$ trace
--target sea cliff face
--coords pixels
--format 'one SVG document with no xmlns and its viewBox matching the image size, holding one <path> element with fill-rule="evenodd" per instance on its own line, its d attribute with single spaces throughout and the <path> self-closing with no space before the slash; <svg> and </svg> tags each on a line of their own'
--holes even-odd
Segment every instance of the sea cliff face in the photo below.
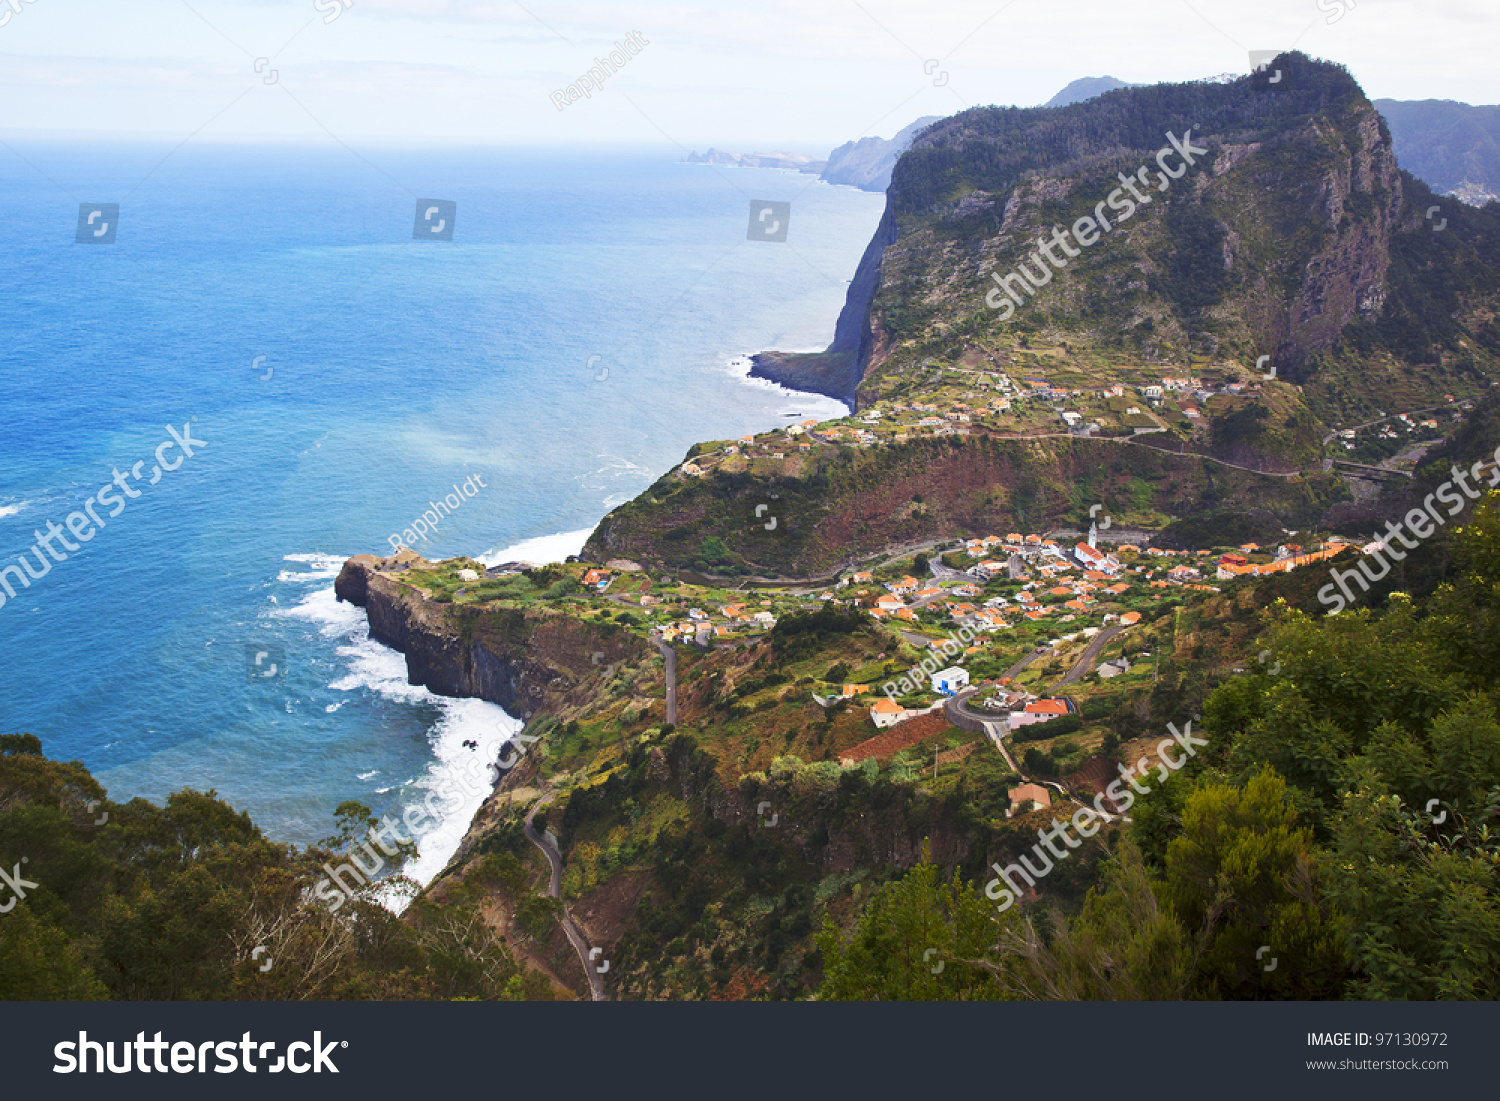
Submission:
<svg viewBox="0 0 1500 1101">
<path fill-rule="evenodd" d="M 857 390 L 873 348 L 878 345 L 879 330 L 872 327 L 870 307 L 881 282 L 882 261 L 887 248 L 895 243 L 899 234 L 890 201 L 858 265 L 836 324 L 834 340 L 824 352 L 796 354 L 767 351 L 752 357 L 752 377 L 763 378 L 791 389 L 819 394 L 844 401 L 857 410 Z"/>
<path fill-rule="evenodd" d="M 391 561 L 362 554 L 347 561 L 334 585 L 338 598 L 365 609 L 372 638 L 402 653 L 406 658 L 408 682 L 449 697 L 483 699 L 497 704 L 518 718 L 554 708 L 598 680 L 600 667 L 650 656 L 646 643 L 625 631 L 606 631 L 565 613 L 548 610 L 499 609 L 438 603 L 384 571 Z"/>
</svg>

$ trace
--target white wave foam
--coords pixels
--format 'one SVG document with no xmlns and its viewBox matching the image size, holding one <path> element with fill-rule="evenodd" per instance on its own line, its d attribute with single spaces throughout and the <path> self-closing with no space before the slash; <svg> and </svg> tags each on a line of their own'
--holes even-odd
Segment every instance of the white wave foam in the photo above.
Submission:
<svg viewBox="0 0 1500 1101">
<path fill-rule="evenodd" d="M 540 565 L 563 561 L 567 556 L 579 554 L 594 528 L 590 527 L 575 531 L 561 533 L 525 540 L 506 548 L 493 550 L 478 556 L 479 560 L 489 566 L 511 561 L 529 561 Z"/>
<path fill-rule="evenodd" d="M 369 691 L 402 705 L 431 707 L 441 714 L 427 732 L 433 755 L 420 777 L 375 789 L 375 794 L 399 793 L 400 810 L 391 810 L 390 817 L 401 821 L 409 808 L 421 806 L 438 792 L 442 816 L 420 823 L 426 831 L 416 837 L 417 853 L 401 871 L 424 886 L 444 868 L 458 847 L 476 811 L 489 794 L 491 773 L 480 765 L 496 759 L 504 742 L 522 725 L 496 704 L 474 699 L 454 699 L 436 695 L 423 686 L 407 684 L 405 658 L 399 653 L 370 639 L 364 611 L 337 599 L 329 582 L 344 560 L 325 555 L 288 555 L 285 560 L 311 564 L 318 574 L 295 574 L 293 580 L 316 576 L 321 582 L 294 606 L 274 611 L 274 616 L 303 619 L 316 625 L 323 638 L 340 641 L 335 650 L 347 671 L 328 685 L 340 692 Z M 580 547 L 591 529 L 530 541 Z M 393 889 L 378 895 L 386 906 L 400 913 L 411 899 Z M 523 543 L 505 553 L 517 556 L 529 547 Z M 479 750 L 465 748 L 464 741 L 478 742 Z M 375 777 L 376 771 L 359 775 L 361 781 Z"/>
<path fill-rule="evenodd" d="M 283 556 L 283 561 L 292 562 L 310 566 L 311 570 L 282 571 L 278 576 L 278 580 L 289 581 L 306 581 L 336 578 L 348 556 L 321 554 L 294 554 Z"/>
<path fill-rule="evenodd" d="M 4 518 L 16 515 L 23 509 L 28 506 L 31 502 L 27 501 L 21 501 L 13 505 L 0 506 L 0 518 Z"/>
<path fill-rule="evenodd" d="M 726 364 L 727 372 L 742 383 L 753 388 L 783 396 L 799 410 L 807 410 L 804 419 L 826 420 L 846 416 L 849 410 L 843 403 L 819 394 L 791 389 L 768 379 L 753 377 L 749 373 L 753 367 L 752 357 L 748 354 L 735 357 Z"/>
<path fill-rule="evenodd" d="M 523 725 L 495 704 L 476 699 L 442 700 L 443 715 L 428 734 L 435 758 L 424 773 L 407 788 L 409 807 L 426 802 L 434 792 L 441 793 L 443 814 L 435 826 L 418 838 L 418 853 L 404 869 L 405 873 L 425 885 L 448 864 L 480 806 L 492 791 L 493 772 L 484 766 L 500 757 L 501 747 Z M 465 748 L 464 741 L 478 742 L 478 749 Z"/>
</svg>

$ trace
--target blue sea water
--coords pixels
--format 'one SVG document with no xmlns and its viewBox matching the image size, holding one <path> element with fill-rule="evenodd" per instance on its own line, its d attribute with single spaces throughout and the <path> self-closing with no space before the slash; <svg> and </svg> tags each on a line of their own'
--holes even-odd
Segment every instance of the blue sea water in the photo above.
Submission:
<svg viewBox="0 0 1500 1101">
<path fill-rule="evenodd" d="M 429 556 L 561 557 L 611 508 L 647 486 L 695 443 L 842 411 L 836 403 L 745 378 L 745 355 L 765 348 L 810 349 L 826 344 L 858 258 L 879 217 L 884 198 L 787 172 L 684 166 L 673 149 L 368 149 L 283 145 L 10 142 L 0 152 L 0 568 L 30 554 L 36 530 L 64 520 L 115 474 L 143 464 L 124 509 L 45 574 L 0 607 L 0 729 L 36 733 L 51 757 L 83 760 L 119 799 L 212 787 L 280 840 L 305 843 L 330 833 L 333 807 L 348 797 L 397 815 L 465 760 L 462 741 L 516 725 L 491 703 L 442 699 L 405 683 L 403 658 L 368 640 L 361 611 L 335 603 L 331 584 L 345 556 L 382 550 L 436 499 L 475 473 L 487 483 L 417 548 Z M 477 797 L 425 839 L 413 875 L 434 875 L 462 834 Z M 746 240 L 750 199 L 791 200 L 786 243 Z M 76 244 L 79 203 L 120 203 L 115 244 Z M 419 199 L 456 202 L 453 242 L 413 240 Z M 150 484 L 159 446 L 187 427 L 205 446 Z"/>
</svg>

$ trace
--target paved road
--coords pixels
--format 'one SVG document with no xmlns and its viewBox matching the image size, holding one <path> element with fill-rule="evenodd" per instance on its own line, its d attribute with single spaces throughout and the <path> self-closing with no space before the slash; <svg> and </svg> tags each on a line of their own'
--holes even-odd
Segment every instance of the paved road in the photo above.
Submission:
<svg viewBox="0 0 1500 1101">
<path fill-rule="evenodd" d="M 1448 404 L 1405 411 L 1405 414 L 1394 414 L 1376 419 L 1359 425 L 1346 426 L 1357 430 L 1375 425 L 1402 415 L 1410 416 L 1419 413 L 1435 411 L 1452 408 L 1474 399 L 1461 399 Z M 1326 446 L 1337 434 L 1340 429 L 1335 429 L 1323 438 L 1322 444 Z"/>
<path fill-rule="evenodd" d="M 976 580 L 963 571 L 953 569 L 942 562 L 940 556 L 932 556 L 928 562 L 928 568 L 934 579 L 939 581 L 946 580 L 963 581 L 972 583 Z"/>
<path fill-rule="evenodd" d="M 1012 679 L 1037 658 L 1049 652 L 1049 648 L 1044 646 L 1035 649 L 1023 657 L 1015 664 L 1001 675 L 999 679 Z"/>
<path fill-rule="evenodd" d="M 1346 460 L 1336 459 L 1330 459 L 1331 467 L 1342 468 L 1339 472 L 1355 477 L 1363 477 L 1370 479 L 1414 478 L 1414 472 L 1400 469 L 1358 463 Z"/>
<path fill-rule="evenodd" d="M 666 685 L 666 723 L 676 726 L 677 721 L 676 666 L 676 653 L 674 648 L 658 638 L 653 640 L 654 644 L 663 657 L 666 665 L 665 681 Z"/>
<path fill-rule="evenodd" d="M 1052 688 L 1053 692 L 1079 680 L 1089 672 L 1107 644 L 1126 628 L 1123 626 L 1114 626 L 1102 630 L 1092 639 L 1077 662 Z"/>
<path fill-rule="evenodd" d="M 548 893 L 550 897 L 561 899 L 561 884 L 562 866 L 560 853 L 547 837 L 536 832 L 533 827 L 533 820 L 538 811 L 551 800 L 553 796 L 549 794 L 541 797 L 527 814 L 523 827 L 526 837 L 544 853 L 548 860 L 551 871 Z M 587 940 L 572 919 L 564 903 L 561 924 L 566 935 L 579 957 L 590 986 L 593 1001 L 599 1002 L 607 1000 L 603 979 L 596 969 Z"/>
<path fill-rule="evenodd" d="M 968 707 L 967 700 L 982 691 L 987 686 L 981 685 L 961 690 L 944 701 L 945 713 L 951 722 L 957 717 L 962 717 L 970 720 L 984 722 L 1002 722 L 1005 713 L 982 709 L 975 709 Z"/>
<path fill-rule="evenodd" d="M 1286 478 L 1301 477 L 1302 471 L 1279 472 L 1263 471 L 1218 459 L 1209 455 L 1188 451 L 1172 451 L 1138 442 L 1135 437 L 1107 437 L 1075 436 L 1070 433 L 1042 433 L 1027 435 L 1003 435 L 996 433 L 987 433 L 991 438 L 1005 440 L 1031 440 L 1061 438 L 1109 444 L 1131 445 L 1145 447 L 1161 455 L 1200 460 L 1269 477 Z"/>
</svg>

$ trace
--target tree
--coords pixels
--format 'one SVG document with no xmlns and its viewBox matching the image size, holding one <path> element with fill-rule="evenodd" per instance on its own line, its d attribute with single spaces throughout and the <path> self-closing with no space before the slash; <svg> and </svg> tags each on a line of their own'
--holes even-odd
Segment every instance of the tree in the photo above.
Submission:
<svg viewBox="0 0 1500 1101">
<path fill-rule="evenodd" d="M 991 953 L 1001 927 L 991 906 L 972 885 L 955 879 L 944 881 L 925 844 L 921 860 L 900 879 L 882 886 L 870 899 L 847 942 L 828 918 L 817 941 L 823 960 L 823 981 L 818 994 L 820 1000 L 996 1000 L 1002 993 L 977 961 Z"/>
<path fill-rule="evenodd" d="M 49 761 L 36 742 L 9 736 L 0 752 L 0 852 L 25 853 L 27 874 L 35 884 L 0 921 L 0 998 L 241 999 L 508 997 L 519 987 L 528 997 L 551 997 L 548 981 L 519 967 L 483 921 L 479 888 L 466 891 L 462 872 L 444 878 L 441 901 L 421 897 L 400 917 L 367 897 L 341 898 L 336 911 L 315 900 L 323 862 L 342 860 L 338 853 L 316 845 L 303 852 L 267 840 L 246 814 L 235 811 L 211 792 L 174 792 L 161 807 L 142 799 L 115 805 L 81 764 Z M 339 827 L 332 842 L 342 849 L 361 840 L 371 821 L 368 808 L 351 801 L 339 807 Z M 479 874 L 504 875 L 509 869 L 476 862 Z M 261 957 L 275 961 L 269 972 L 259 967 Z"/>
<path fill-rule="evenodd" d="M 1193 991 L 1200 996 L 1246 998 L 1277 997 L 1337 997 L 1347 975 L 1348 961 L 1334 909 L 1320 898 L 1315 885 L 1311 830 L 1296 826 L 1296 812 L 1287 799 L 1286 783 L 1267 766 L 1241 788 L 1224 784 L 1208 785 L 1189 796 L 1184 807 L 1182 833 L 1167 845 L 1165 875 L 1158 894 L 1188 930 L 1196 930 L 1204 943 Z M 1277 961 L 1270 966 L 1263 962 L 1269 955 Z"/>
<path fill-rule="evenodd" d="M 1104 861 L 1101 885 L 1090 889 L 1080 913 L 1070 921 L 1055 911 L 1050 919 L 1051 937 L 1041 936 L 1030 918 L 1010 926 L 1000 939 L 1000 959 L 988 967 L 1005 996 L 1028 1000 L 1179 1000 L 1189 996 L 1201 947 L 1172 912 L 1161 906 L 1139 852 L 1127 841 L 1117 854 Z"/>
</svg>

